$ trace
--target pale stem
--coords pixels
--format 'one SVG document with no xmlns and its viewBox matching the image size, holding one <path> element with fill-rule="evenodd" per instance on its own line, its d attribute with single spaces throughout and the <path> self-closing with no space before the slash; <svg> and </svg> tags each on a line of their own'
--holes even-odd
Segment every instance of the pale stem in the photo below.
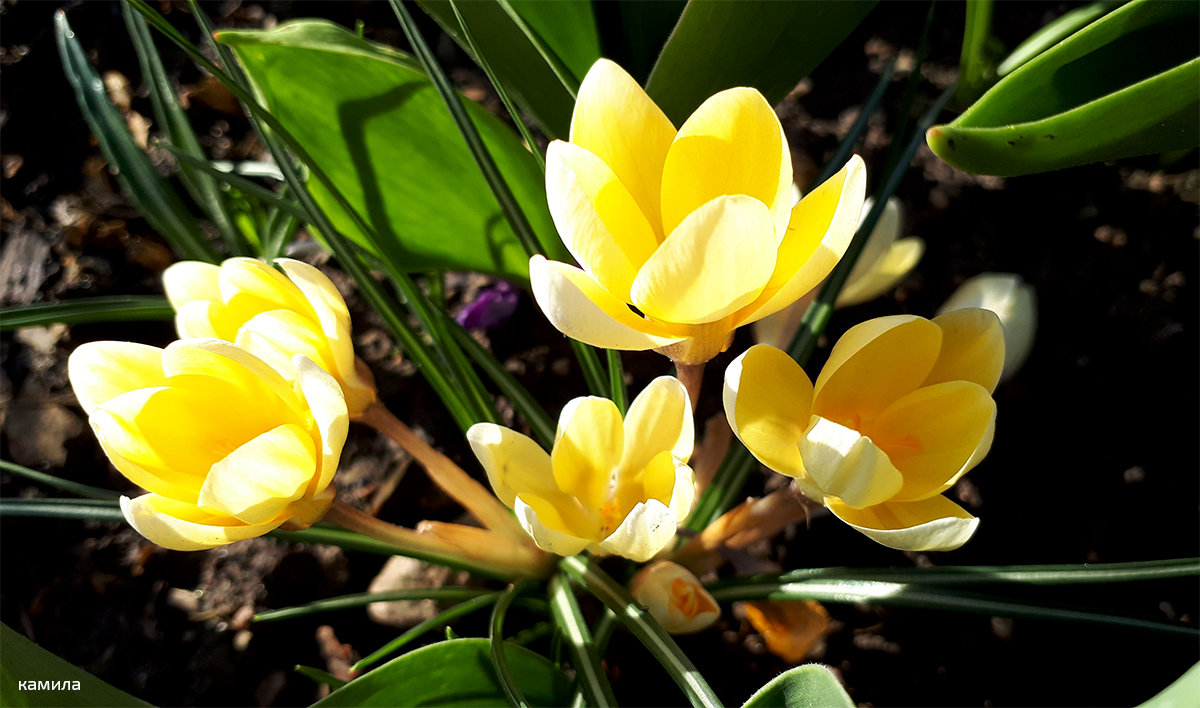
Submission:
<svg viewBox="0 0 1200 708">
<path fill-rule="evenodd" d="M 394 546 L 401 550 L 441 556 L 462 557 L 461 553 L 451 545 L 413 530 L 391 524 L 378 519 L 335 499 L 329 508 L 322 520 L 326 522 Z"/>
<path fill-rule="evenodd" d="M 489 490 L 473 478 L 447 457 L 424 442 L 407 426 L 379 402 L 370 405 L 357 420 L 392 439 L 415 458 L 425 469 L 430 478 L 451 497 L 476 516 L 485 527 L 509 537 L 514 541 L 525 543 L 529 538 L 506 506 Z"/>
<path fill-rule="evenodd" d="M 693 413 L 697 406 L 701 388 L 703 376 L 705 368 L 705 363 L 693 364 L 686 364 L 675 361 L 676 373 L 676 378 L 680 380 L 684 385 L 688 393 Z"/>
</svg>

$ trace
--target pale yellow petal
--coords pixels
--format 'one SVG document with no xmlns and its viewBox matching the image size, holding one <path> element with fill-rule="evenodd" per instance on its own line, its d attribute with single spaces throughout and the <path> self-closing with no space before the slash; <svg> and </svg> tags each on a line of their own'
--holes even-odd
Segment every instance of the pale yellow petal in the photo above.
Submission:
<svg viewBox="0 0 1200 708">
<path fill-rule="evenodd" d="M 585 509 L 600 509 L 604 504 L 624 451 L 625 437 L 621 414 L 612 400 L 591 396 L 575 399 L 560 415 L 556 440 L 551 456 L 553 472 L 557 487 L 565 493 L 578 499 Z"/>
<path fill-rule="evenodd" d="M 564 556 L 574 555 L 585 549 L 593 540 L 575 535 L 562 511 L 539 497 L 527 492 L 523 492 L 515 498 L 513 508 L 519 522 L 542 550 Z"/>
<path fill-rule="evenodd" d="M 596 156 L 581 147 L 561 141 L 553 141 L 547 150 L 546 177 L 547 201 L 556 226 L 564 244 L 583 268 L 615 297 L 627 301 L 631 285 L 640 267 L 653 254 L 659 240 L 636 201 L 609 166 Z"/>
<path fill-rule="evenodd" d="M 774 270 L 766 287 L 756 300 L 736 315 L 737 324 L 752 322 L 787 307 L 818 285 L 832 270 L 844 253 L 855 233 L 866 187 L 865 167 L 857 154 L 836 174 L 805 197 L 792 209 L 786 232 L 780 244 Z"/>
<path fill-rule="evenodd" d="M 578 91 L 570 131 L 570 142 L 591 152 L 608 164 L 640 206 L 648 221 L 657 228 L 661 221 L 659 199 L 663 163 L 676 133 L 674 126 L 634 80 L 616 64 L 606 59 L 599 59 L 587 73 Z"/>
<path fill-rule="evenodd" d="M 582 270 L 535 255 L 530 261 L 530 280 L 535 299 L 545 315 L 558 330 L 567 336 L 587 344 L 604 348 L 624 350 L 649 350 L 682 341 L 682 337 L 672 336 L 667 330 L 634 313 L 626 303 L 616 299 Z"/>
<path fill-rule="evenodd" d="M 767 283 L 775 264 L 775 257 L 782 234 L 774 230 L 768 208 L 759 199 L 743 196 L 719 196 L 689 214 L 639 271 L 631 289 L 632 303 L 649 316 L 666 322 L 692 324 L 715 322 L 753 301 Z"/>
<path fill-rule="evenodd" d="M 979 520 L 943 496 L 935 496 L 920 501 L 884 503 L 870 508 L 857 510 L 836 502 L 827 505 L 833 513 L 860 532 L 884 546 L 905 551 L 946 551 L 961 547 L 975 533 Z"/>
<path fill-rule="evenodd" d="M 990 392 L 994 391 L 1004 367 L 1005 359 L 1005 347 L 1004 330 L 997 315 L 992 311 L 980 308 L 968 308 L 947 312 L 932 319 L 942 332 L 942 345 L 936 364 L 926 380 L 926 385 L 946 381 L 962 380 L 975 382 Z"/>
<path fill-rule="evenodd" d="M 883 411 L 867 430 L 873 442 L 886 452 L 889 458 L 904 477 L 904 487 L 892 498 L 897 501 L 920 499 L 939 494 L 949 488 L 963 474 L 969 470 L 968 463 L 983 458 L 975 453 L 985 438 L 989 440 L 994 429 L 996 406 L 987 391 L 977 384 L 963 381 L 953 381 L 923 387 L 901 398 Z"/>
<path fill-rule="evenodd" d="M 219 283 L 219 267 L 213 264 L 196 261 L 179 261 L 163 271 L 162 278 L 165 294 L 173 308 L 177 311 L 186 303 L 195 301 L 220 302 L 221 298 Z"/>
<path fill-rule="evenodd" d="M 792 204 L 792 173 L 790 153 L 782 127 L 772 108 L 756 89 L 741 87 L 723 91 L 709 98 L 691 115 L 680 129 L 666 156 L 662 177 L 662 210 L 663 232 L 669 234 L 693 212 L 721 195 L 747 195 L 766 205 L 775 231 L 782 234 L 787 224 Z"/>
<path fill-rule="evenodd" d="M 720 608 L 695 575 L 685 568 L 670 561 L 660 560 L 648 565 L 638 572 L 630 583 L 630 593 L 671 634 L 684 634 L 696 632 L 712 624 L 720 615 Z"/>
<path fill-rule="evenodd" d="M 1005 349 L 1003 371 L 999 380 L 1007 380 L 1019 369 L 1027 357 L 1033 344 L 1037 317 L 1036 294 L 1032 286 L 1023 282 L 1019 275 L 1011 273 L 982 273 L 967 280 L 951 295 L 938 311 L 939 315 L 954 310 L 975 307 L 987 309 L 996 313 L 1004 329 Z"/>
<path fill-rule="evenodd" d="M 815 384 L 813 413 L 852 428 L 858 428 L 863 422 L 872 420 L 888 405 L 922 385 L 937 359 L 941 341 L 941 330 L 929 320 L 909 315 L 897 315 L 873 319 L 850 328 L 836 343 Z"/>
<path fill-rule="evenodd" d="M 236 336 L 236 328 L 228 331 L 218 331 L 218 326 L 226 324 L 216 315 L 223 306 L 220 301 L 200 300 L 191 300 L 183 303 L 176 307 L 175 323 L 177 335 L 181 338 L 218 338 L 232 341 Z"/>
<path fill-rule="evenodd" d="M 145 444 L 140 438 L 140 433 L 129 421 L 131 416 L 124 408 L 137 410 L 145 399 L 163 389 L 149 388 L 131 392 L 112 400 L 117 401 L 116 414 L 110 413 L 102 407 L 97 409 L 88 420 L 104 453 L 121 474 L 138 486 L 154 493 L 193 503 L 198 496 L 206 469 L 185 471 L 176 470 L 166 466 L 154 451 L 147 453 Z M 121 400 L 126 397 L 138 400 L 127 402 Z M 127 452 L 136 458 L 127 457 Z"/>
<path fill-rule="evenodd" d="M 123 514 L 131 526 L 150 541 L 165 548 L 184 551 L 203 550 L 263 535 L 282 524 L 282 519 L 259 525 L 207 525 L 181 519 L 161 512 L 158 507 L 160 498 L 151 493 L 134 499 L 121 497 L 121 506 Z"/>
<path fill-rule="evenodd" d="M 248 319 L 255 313 L 267 310 L 288 309 L 316 316 L 308 302 L 297 287 L 285 275 L 261 260 L 241 257 L 228 259 L 221 264 L 219 276 L 219 285 L 222 299 L 228 309 L 237 312 L 237 316 L 243 320 Z"/>
<path fill-rule="evenodd" d="M 493 423 L 478 423 L 468 429 L 466 436 L 472 450 L 482 466 L 497 497 L 507 506 L 512 508 L 517 495 L 525 491 L 547 499 L 562 494 L 555 483 L 549 454 L 535 441 L 524 435 Z"/>
<path fill-rule="evenodd" d="M 335 332 L 339 326 L 350 329 L 350 316 L 344 300 L 334 284 L 318 269 L 301 261 L 281 257 L 275 261 L 308 302 L 325 333 Z"/>
<path fill-rule="evenodd" d="M 918 263 L 924 252 L 924 241 L 916 237 L 908 237 L 895 242 L 884 256 L 867 272 L 857 278 L 852 274 L 851 279 L 841 292 L 836 301 L 836 307 L 845 307 L 869 301 L 882 295 L 899 284 Z"/>
<path fill-rule="evenodd" d="M 259 358 L 230 342 L 216 339 L 185 339 L 171 343 L 163 352 L 162 358 L 164 371 L 168 376 L 185 375 L 209 376 L 234 383 L 261 407 L 267 407 L 274 410 L 277 402 L 288 407 L 298 416 L 305 415 L 305 410 L 295 393 L 292 385 L 277 371 Z M 292 421 L 281 419 L 288 414 L 280 413 L 279 423 Z"/>
<path fill-rule="evenodd" d="M 338 371 L 327 341 L 316 322 L 292 310 L 271 310 L 257 314 L 242 326 L 235 341 L 238 346 L 265 362 L 291 382 L 297 376 L 291 365 L 293 354 L 302 354 L 315 362 L 330 373 L 336 375 Z"/>
<path fill-rule="evenodd" d="M 637 562 L 647 561 L 670 544 L 675 535 L 677 527 L 675 515 L 669 507 L 654 498 L 643 502 L 638 502 L 612 533 L 595 545 L 594 549 L 604 554 L 618 555 Z"/>
<path fill-rule="evenodd" d="M 898 238 L 901 225 L 901 208 L 898 200 L 892 196 L 885 204 L 883 210 L 848 277 L 848 283 L 852 283 L 874 268 L 875 264 L 885 255 Z M 859 227 L 866 218 L 874 205 L 874 199 L 870 196 L 864 200 L 860 214 Z"/>
<path fill-rule="evenodd" d="M 278 517 L 288 505 L 302 497 L 307 486 L 317 471 L 317 462 L 314 442 L 305 429 L 293 424 L 285 424 L 266 432 L 249 441 L 213 465 L 201 489 L 198 501 L 199 506 L 232 516 L 247 524 L 262 524 Z"/>
<path fill-rule="evenodd" d="M 90 415 L 98 406 L 120 395 L 136 389 L 164 385 L 166 376 L 163 371 L 161 349 L 131 342 L 103 341 L 86 343 L 73 350 L 68 360 L 68 377 L 76 396 L 85 412 Z"/>
<path fill-rule="evenodd" d="M 901 488 L 903 481 L 901 474 L 888 458 L 887 454 L 872 441 L 855 430 L 818 416 L 813 416 L 812 422 L 799 442 L 800 453 L 804 461 L 807 479 L 827 497 L 836 497 L 851 508 L 863 508 L 878 504 L 890 498 Z"/>
<path fill-rule="evenodd" d="M 330 484 L 337 469 L 342 451 L 348 432 L 349 415 L 343 392 L 336 380 L 312 361 L 301 355 L 295 355 L 291 366 L 298 372 L 297 387 L 304 398 L 320 441 L 320 454 L 319 473 L 315 475 L 306 492 L 307 496 L 311 497 L 326 489 Z"/>
<path fill-rule="evenodd" d="M 755 345 L 731 362 L 725 373 L 723 401 L 726 416 L 733 431 L 756 458 L 770 469 L 790 477 L 803 477 L 805 468 L 798 447 L 799 442 L 809 424 L 813 387 L 803 369 L 782 350 L 766 345 Z"/>
<path fill-rule="evenodd" d="M 621 469 L 639 470 L 645 467 L 653 457 L 665 450 L 684 463 L 690 458 L 694 447 L 694 424 L 691 406 L 686 389 L 679 380 L 669 376 L 662 376 L 655 379 L 633 399 L 624 418 L 624 455 L 620 464 Z"/>
<path fill-rule="evenodd" d="M 816 300 L 817 290 L 812 290 L 787 307 L 752 323 L 754 338 L 757 343 L 770 345 L 785 349 L 789 346 L 796 333 L 809 306 Z"/>
</svg>

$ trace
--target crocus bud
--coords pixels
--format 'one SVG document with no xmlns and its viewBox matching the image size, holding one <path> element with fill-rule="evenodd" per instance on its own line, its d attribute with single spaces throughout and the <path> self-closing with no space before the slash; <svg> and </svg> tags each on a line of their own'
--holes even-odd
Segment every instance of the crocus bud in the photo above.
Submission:
<svg viewBox="0 0 1200 708">
<path fill-rule="evenodd" d="M 657 561 L 639 571 L 631 582 L 631 593 L 669 633 L 686 634 L 697 632 L 711 625 L 720 615 L 719 607 L 711 595 L 691 572 L 679 565 L 669 561 Z"/>
<path fill-rule="evenodd" d="M 348 415 L 342 392 L 335 379 L 302 354 L 294 356 L 295 383 L 290 383 L 263 361 L 224 340 L 180 340 L 163 349 L 126 342 L 95 342 L 81 345 L 67 363 L 70 382 L 106 455 L 125 477 L 150 492 L 132 499 L 122 497 L 120 506 L 127 520 L 139 533 L 160 546 L 177 550 L 202 550 L 265 534 L 278 527 L 303 528 L 322 518 L 335 496 L 331 483 L 347 435 Z"/>
<path fill-rule="evenodd" d="M 1004 329 L 1005 355 L 1001 381 L 1007 380 L 1023 365 L 1032 347 L 1036 329 L 1037 310 L 1035 289 L 1017 275 L 1010 273 L 983 273 L 968 279 L 949 297 L 939 310 L 939 314 L 965 308 L 981 308 L 990 310 L 997 315 Z"/>
</svg>

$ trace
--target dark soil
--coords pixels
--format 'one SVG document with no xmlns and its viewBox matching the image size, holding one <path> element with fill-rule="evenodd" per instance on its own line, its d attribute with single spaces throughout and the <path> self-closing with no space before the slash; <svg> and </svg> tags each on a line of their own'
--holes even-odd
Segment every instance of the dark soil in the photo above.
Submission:
<svg viewBox="0 0 1200 708">
<path fill-rule="evenodd" d="M 959 551 L 908 555 L 877 546 L 826 515 L 787 530 L 766 552 L 789 568 L 831 566 L 888 567 L 1113 562 L 1200 556 L 1197 284 L 1200 178 L 1196 152 L 1169 161 L 1155 156 L 1019 178 L 974 177 L 948 167 L 923 148 L 897 193 L 908 211 L 907 231 L 925 238 L 928 250 L 915 272 L 887 297 L 836 313 L 828 330 L 833 337 L 867 318 L 901 312 L 930 316 L 961 281 L 984 270 L 1016 272 L 1037 289 L 1039 325 L 1033 354 L 1018 375 L 995 392 L 1000 414 L 995 443 L 987 459 L 950 493 L 983 520 L 975 537 Z M 285 622 L 247 625 L 248 613 L 366 590 L 384 558 L 262 539 L 203 553 L 170 552 L 150 546 L 125 525 L 19 518 L 3 519 L 0 619 L 54 653 L 135 695 L 159 705 L 305 705 L 319 696 L 316 684 L 291 670 L 297 663 L 329 669 L 340 642 L 364 656 L 400 633 L 356 610 Z M 51 16 L 62 5 L 101 71 L 118 71 L 133 83 L 132 111 L 150 114 L 116 3 L 5 2 L 0 12 L 3 250 L 0 259 L 0 304 L 7 306 L 101 295 L 160 293 L 159 275 L 173 256 L 116 191 L 79 114 L 54 49 Z M 1131 705 L 1147 700 L 1200 658 L 1196 639 L 1119 628 L 870 605 L 828 605 L 835 629 L 811 658 L 836 668 L 857 703 L 875 705 Z M 18 331 L 0 336 L 2 458 L 89 484 L 132 492 L 97 447 L 66 381 L 65 358 L 81 342 L 115 338 L 164 346 L 174 337 L 170 323 L 112 323 Z M 885 3 L 780 107 L 800 175 L 814 176 L 854 118 L 886 58 L 902 55 L 888 107 L 897 106 L 925 16 L 925 3 Z M 418 473 L 404 474 L 405 454 L 364 428 L 354 427 L 343 457 L 340 494 L 355 503 L 377 505 L 380 517 L 408 526 L 423 518 L 454 519 L 460 511 Z M 387 405 L 473 473 L 480 473 L 451 417 L 329 262 L 322 267 L 347 288 L 360 353 L 372 367 Z M 552 412 L 585 390 L 566 343 L 525 296 L 511 321 L 488 335 L 489 346 Z M 717 627 L 679 642 L 724 700 L 737 705 L 786 665 L 765 650 L 749 624 L 728 608 Z M 1191 580 L 1012 590 L 1044 602 L 1196 627 L 1200 581 Z M 386 3 L 225 3 L 204 5 L 223 25 L 252 26 L 299 16 L 326 16 L 349 26 L 362 18 L 369 38 L 404 46 Z M 606 657 L 620 702 L 631 705 L 677 704 L 682 697 L 633 637 L 618 632 Z M 216 158 L 239 159 L 258 155 L 243 120 L 194 94 L 188 113 Z M 955 75 L 963 8 L 940 5 L 918 109 Z M 995 31 L 1009 47 L 1069 6 L 1052 3 L 997 3 Z M 877 188 L 896 118 L 877 115 L 861 151 Z M 720 378 L 728 361 L 752 342 L 746 330 L 708 369 L 700 419 L 719 411 Z M 669 368 L 659 355 L 637 353 L 624 356 L 634 391 Z M 478 91 L 484 82 L 451 42 L 435 45 L 459 82 Z M 55 496 L 52 492 L 6 473 L 0 479 L 3 496 Z M 203 80 L 196 68 L 162 44 L 169 70 L 185 86 Z M 486 633 L 478 616 L 455 625 L 462 637 Z M 179 28 L 192 26 L 176 3 L 163 3 Z M 451 292 L 469 297 L 472 278 L 451 278 Z M 769 472 L 752 477 L 747 494 L 760 494 Z M 812 371 L 829 350 L 823 341 Z"/>
</svg>

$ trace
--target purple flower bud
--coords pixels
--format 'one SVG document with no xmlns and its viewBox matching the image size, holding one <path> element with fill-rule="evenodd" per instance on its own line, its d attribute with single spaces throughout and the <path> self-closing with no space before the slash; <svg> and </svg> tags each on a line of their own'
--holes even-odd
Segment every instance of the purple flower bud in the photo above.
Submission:
<svg viewBox="0 0 1200 708">
<path fill-rule="evenodd" d="M 480 328 L 491 329 L 504 324 L 512 315 L 517 307 L 519 292 L 513 285 L 506 281 L 496 281 L 494 284 L 481 290 L 475 300 L 463 307 L 454 319 L 466 329 Z"/>
</svg>

